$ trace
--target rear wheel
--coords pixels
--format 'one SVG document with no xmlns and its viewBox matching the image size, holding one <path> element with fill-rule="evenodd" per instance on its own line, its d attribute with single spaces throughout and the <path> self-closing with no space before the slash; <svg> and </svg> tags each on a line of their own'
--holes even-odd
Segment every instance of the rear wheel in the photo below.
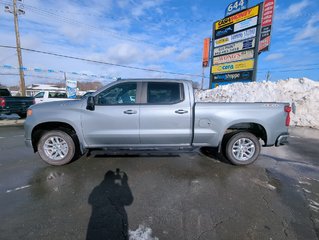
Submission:
<svg viewBox="0 0 319 240">
<path fill-rule="evenodd" d="M 76 152 L 76 148 L 75 143 L 71 136 L 63 131 L 57 130 L 53 130 L 44 134 L 40 139 L 38 145 L 38 151 L 41 158 L 47 163 L 51 165 L 63 165 L 68 163 L 72 161 L 75 156 Z"/>
<path fill-rule="evenodd" d="M 258 157 L 259 156 L 261 147 L 259 141 L 257 137 L 251 133 L 247 132 L 237 132 L 239 133 L 234 133 L 228 140 L 226 143 L 225 148 L 225 154 L 228 160 L 235 165 L 247 165 L 254 162 Z"/>
</svg>

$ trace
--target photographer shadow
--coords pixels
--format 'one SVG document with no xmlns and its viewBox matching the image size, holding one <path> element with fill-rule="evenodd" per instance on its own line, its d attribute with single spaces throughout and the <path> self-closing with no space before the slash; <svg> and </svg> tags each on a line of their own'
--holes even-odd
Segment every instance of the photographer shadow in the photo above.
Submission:
<svg viewBox="0 0 319 240">
<path fill-rule="evenodd" d="M 106 239 L 129 240 L 128 231 L 128 218 L 125 210 L 125 206 L 131 205 L 133 201 L 133 196 L 128 184 L 128 178 L 125 172 L 121 172 L 118 168 L 116 172 L 112 171 L 108 171 L 105 175 L 103 181 L 99 185 L 94 188 L 89 197 L 88 201 L 92 208 L 92 213 L 89 221 L 86 239 L 89 240 Z"/>
</svg>

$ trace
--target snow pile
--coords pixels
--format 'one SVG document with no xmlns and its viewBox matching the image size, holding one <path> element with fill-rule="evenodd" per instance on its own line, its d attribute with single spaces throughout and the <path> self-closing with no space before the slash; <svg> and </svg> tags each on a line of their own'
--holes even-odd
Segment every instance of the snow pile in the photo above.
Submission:
<svg viewBox="0 0 319 240">
<path fill-rule="evenodd" d="M 139 228 L 134 231 L 130 230 L 129 231 L 129 240 L 160 240 L 156 237 L 152 237 L 152 229 L 149 228 L 142 225 L 139 225 Z"/>
<path fill-rule="evenodd" d="M 0 114 L 0 120 L 15 120 L 20 119 L 19 115 L 15 114 L 9 114 L 11 115 L 4 114 Z"/>
<path fill-rule="evenodd" d="M 265 82 L 237 83 L 221 86 L 215 89 L 205 90 L 199 90 L 195 92 L 196 101 L 209 102 L 288 102 L 291 104 L 295 104 L 296 108 L 295 114 L 291 113 L 291 125 L 310 127 L 319 129 L 319 83 L 306 78 L 297 79 L 291 78 L 287 80 L 281 80 L 277 82 Z"/>
</svg>

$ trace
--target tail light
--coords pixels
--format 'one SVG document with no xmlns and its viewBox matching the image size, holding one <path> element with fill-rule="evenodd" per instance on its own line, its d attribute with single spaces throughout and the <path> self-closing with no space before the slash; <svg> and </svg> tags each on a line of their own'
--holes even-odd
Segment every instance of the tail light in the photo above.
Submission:
<svg viewBox="0 0 319 240">
<path fill-rule="evenodd" d="M 6 102 L 4 98 L 0 98 L 0 105 L 1 107 L 5 107 L 6 106 Z"/>
<path fill-rule="evenodd" d="M 290 113 L 292 109 L 290 106 L 285 106 L 284 109 L 285 112 L 287 113 L 285 125 L 288 126 L 290 125 Z"/>
</svg>

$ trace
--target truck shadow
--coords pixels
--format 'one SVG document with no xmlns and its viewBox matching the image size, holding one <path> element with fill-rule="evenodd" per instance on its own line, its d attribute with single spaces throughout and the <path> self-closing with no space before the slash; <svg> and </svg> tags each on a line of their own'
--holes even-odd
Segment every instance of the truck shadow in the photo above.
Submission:
<svg viewBox="0 0 319 240">
<path fill-rule="evenodd" d="M 108 239 L 127 240 L 129 239 L 128 232 L 128 218 L 124 207 L 133 204 L 133 196 L 130 188 L 128 184 L 128 178 L 127 174 L 119 169 L 117 168 L 115 172 L 110 170 L 105 175 L 101 183 L 93 189 L 89 196 L 88 202 L 92 207 L 92 213 L 89 221 L 86 238 L 87 240 Z"/>
<path fill-rule="evenodd" d="M 136 157 L 140 158 L 157 157 L 180 157 L 179 152 L 156 151 L 131 151 L 127 150 L 121 151 L 114 151 L 94 150 L 90 150 L 86 155 L 86 157 L 101 158 L 127 158 Z"/>
<path fill-rule="evenodd" d="M 231 164 L 229 160 L 227 160 L 225 156 L 224 156 L 222 152 L 218 152 L 218 148 L 216 147 L 203 147 L 199 149 L 199 153 L 202 154 L 207 157 L 212 158 L 219 161 L 227 164 Z"/>
</svg>

